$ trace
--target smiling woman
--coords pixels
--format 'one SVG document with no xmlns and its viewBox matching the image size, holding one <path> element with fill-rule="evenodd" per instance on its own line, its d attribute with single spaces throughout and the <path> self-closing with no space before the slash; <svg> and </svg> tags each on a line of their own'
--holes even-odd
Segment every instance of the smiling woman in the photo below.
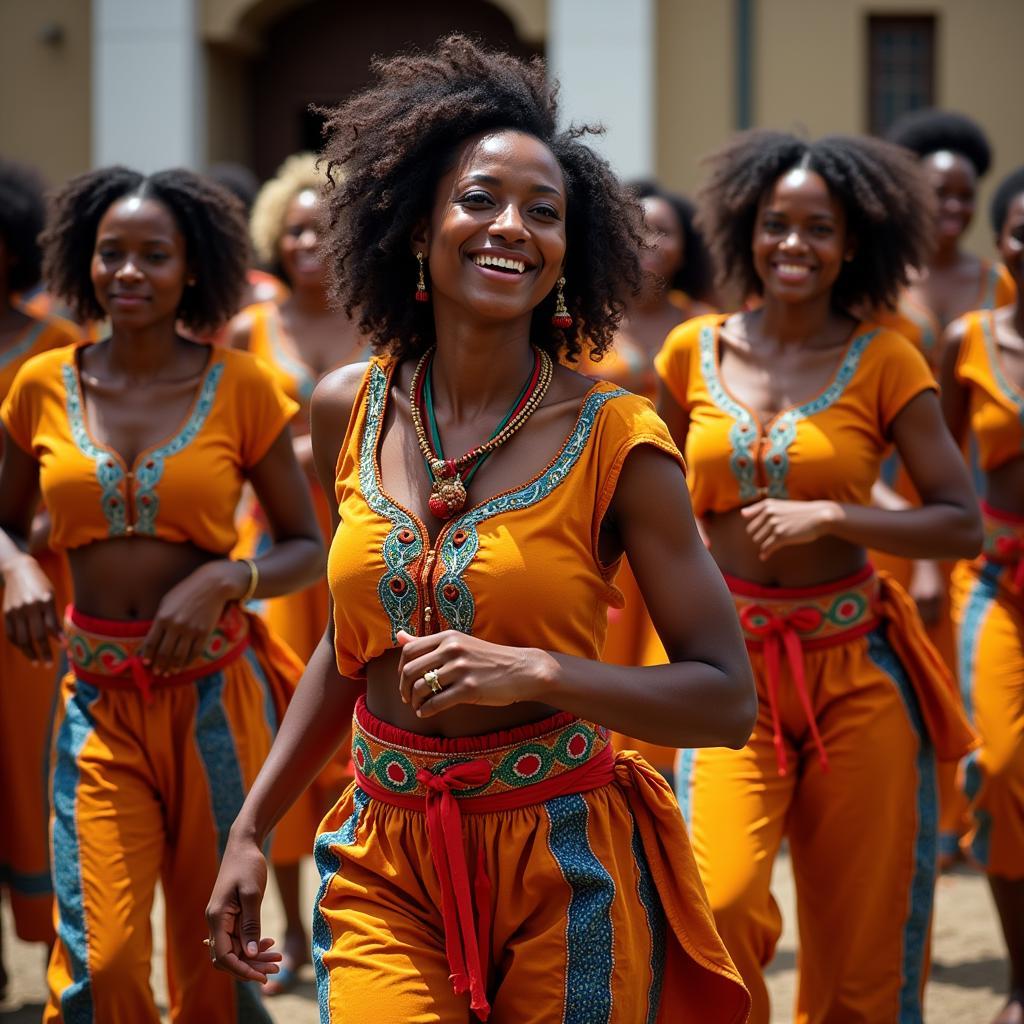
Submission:
<svg viewBox="0 0 1024 1024">
<path fill-rule="evenodd" d="M 742 750 L 682 751 L 676 780 L 680 803 L 687 809 L 702 874 L 719 929 L 753 996 L 753 1024 L 768 1024 L 770 1011 L 763 974 L 782 928 L 770 891 L 773 860 L 786 836 L 796 868 L 801 945 L 797 1016 L 807 1020 L 921 1021 L 936 849 L 935 759 L 955 761 L 972 741 L 952 685 L 905 592 L 866 561 L 866 546 L 901 554 L 947 557 L 976 552 L 981 532 L 966 470 L 941 417 L 934 380 L 921 354 L 904 338 L 854 314 L 889 302 L 925 253 L 929 211 L 926 186 L 914 162 L 892 145 L 834 136 L 811 144 L 781 133 L 746 133 L 713 156 L 700 216 L 720 265 L 743 290 L 763 297 L 756 312 L 698 318 L 672 332 L 655 363 L 663 383 L 660 408 L 687 460 L 694 508 L 734 598 L 755 673 L 761 713 L 753 737 Z M 871 508 L 871 493 L 889 445 L 895 445 L 922 497 L 922 507 L 896 512 Z"/>
<path fill-rule="evenodd" d="M 187 170 L 145 176 L 123 168 L 107 168 L 75 178 L 57 195 L 44 243 L 48 284 L 83 317 L 110 316 L 112 335 L 100 343 L 62 347 L 32 358 L 21 368 L 0 410 L 6 442 L 0 480 L 0 557 L 8 635 L 31 661 L 51 660 L 54 641 L 64 643 L 71 669 L 60 686 L 51 775 L 52 845 L 57 903 L 57 939 L 49 965 L 46 1021 L 93 1019 L 125 1024 L 160 1020 L 150 985 L 150 909 L 157 880 L 164 884 L 173 969 L 172 1016 L 215 1022 L 268 1020 L 251 991 L 209 971 L 203 946 L 202 904 L 217 867 L 231 819 L 261 763 L 302 666 L 239 604 L 299 587 L 314 577 L 322 548 L 286 427 L 296 407 L 251 356 L 196 343 L 177 332 L 179 322 L 194 335 L 216 329 L 232 310 L 242 286 L 247 252 L 244 224 L 231 197 Z M 73 604 L 62 626 L 51 587 L 26 545 L 40 490 L 51 519 L 50 547 L 67 554 L 73 578 Z M 232 560 L 235 511 L 244 480 L 250 480 L 272 520 L 275 545 L 257 560 Z"/>
<path fill-rule="evenodd" d="M 678 810 L 663 779 L 636 755 L 612 755 L 607 729 L 675 745 L 743 745 L 754 706 L 748 668 L 728 596 L 694 529 L 678 452 L 648 401 L 567 370 L 566 356 L 608 347 L 637 274 L 638 210 L 607 168 L 572 132 L 558 132 L 554 92 L 541 62 L 528 65 L 452 36 L 431 53 L 376 63 L 376 84 L 329 115 L 331 169 L 345 176 L 328 195 L 331 223 L 328 247 L 339 294 L 373 340 L 371 362 L 326 376 L 311 407 L 313 449 L 323 486 L 337 498 L 328 571 L 334 618 L 310 662 L 274 749 L 235 825 L 208 914 L 220 968 L 261 981 L 259 908 L 264 870 L 260 844 L 276 819 L 335 749 L 350 720 L 356 780 L 322 824 L 315 852 L 322 879 L 314 925 L 314 953 L 322 1020 L 525 1020 L 736 1022 L 744 1021 L 749 1000 L 712 927 Z M 627 552 L 672 662 L 656 668 L 619 668 L 599 663 L 608 607 L 622 601 L 613 578 Z"/>
</svg>

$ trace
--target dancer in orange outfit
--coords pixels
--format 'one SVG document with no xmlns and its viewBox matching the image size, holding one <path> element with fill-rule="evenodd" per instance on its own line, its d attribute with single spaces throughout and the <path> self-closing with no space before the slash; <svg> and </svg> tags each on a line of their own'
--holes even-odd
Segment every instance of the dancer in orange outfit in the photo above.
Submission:
<svg viewBox="0 0 1024 1024">
<path fill-rule="evenodd" d="M 653 360 L 670 330 L 690 317 L 713 311 L 703 300 L 712 292 L 712 267 L 706 246 L 694 223 L 695 210 L 689 200 L 666 191 L 651 182 L 637 182 L 629 188 L 639 198 L 643 213 L 645 248 L 641 251 L 642 285 L 639 294 L 629 297 L 622 323 L 609 352 L 601 361 L 587 368 L 594 376 L 612 381 L 654 401 L 657 389 Z M 614 664 L 635 666 L 663 664 L 669 660 L 648 612 L 630 566 L 624 563 L 616 582 L 623 595 L 623 607 L 611 609 L 602 659 Z M 616 749 L 635 749 L 670 779 L 674 768 L 675 750 L 616 734 L 611 738 Z"/>
<path fill-rule="evenodd" d="M 301 665 L 236 603 L 302 586 L 315 574 L 322 548 L 286 427 L 296 408 L 257 361 L 247 355 L 192 342 L 176 333 L 176 322 L 198 333 L 214 328 L 234 305 L 245 275 L 245 226 L 230 196 L 185 170 L 144 176 L 114 167 L 75 178 L 59 194 L 45 243 L 48 284 L 83 319 L 109 314 L 113 332 L 106 342 L 55 349 L 29 360 L 20 370 L 0 411 L 7 442 L 0 483 L 0 568 L 4 573 L 7 634 L 30 660 L 48 660 L 54 638 L 65 637 L 71 670 L 62 682 L 51 775 L 57 927 L 44 1020 L 155 1024 L 160 1019 L 150 988 L 150 908 L 158 879 L 166 892 L 169 983 L 172 1021 L 267 1021 L 257 996 L 208 970 L 201 911 L 234 815 L 265 756 Z M 52 520 L 50 545 L 69 554 L 75 601 L 62 628 L 52 586 L 25 548 L 40 489 Z M 275 547 L 256 561 L 231 561 L 235 509 L 244 478 L 252 482 L 274 524 Z"/>
<path fill-rule="evenodd" d="M 998 308 L 1014 299 L 1015 287 L 1005 267 L 968 252 L 961 243 L 974 217 L 978 184 L 991 165 L 991 147 L 979 124 L 962 114 L 932 109 L 910 113 L 893 125 L 887 137 L 916 155 L 934 193 L 934 244 L 927 264 L 901 293 L 895 309 L 879 312 L 878 321 L 904 334 L 919 347 L 938 376 L 942 358 L 941 348 L 942 332 L 949 323 L 970 310 Z M 883 555 L 876 561 L 905 585 L 914 598 L 937 649 L 954 671 L 957 663 L 949 596 L 950 565 Z M 940 766 L 940 856 L 943 867 L 950 865 L 958 856 L 958 841 L 966 822 L 964 801 L 956 786 L 956 765 Z M 916 503 L 917 494 L 896 460 L 889 460 L 896 489 L 902 497 Z M 975 487 L 980 490 L 981 476 L 975 467 Z"/>
<path fill-rule="evenodd" d="M 965 845 L 987 873 L 1010 955 L 1010 999 L 993 1024 L 1024 1023 L 1024 303 L 1020 289 L 1024 281 L 1024 171 L 1022 167 L 1001 184 L 993 200 L 992 217 L 1002 257 L 1017 286 L 1017 301 L 999 310 L 973 312 L 952 325 L 947 335 L 943 381 L 943 405 L 950 428 L 961 438 L 970 430 L 976 441 L 985 478 L 984 500 L 985 550 L 976 561 L 958 563 L 953 576 L 954 616 L 958 631 L 961 690 L 983 745 L 966 760 L 963 781 L 972 819 Z"/>
<path fill-rule="evenodd" d="M 257 196 L 249 225 L 258 259 L 289 283 L 289 291 L 281 306 L 268 302 L 249 307 L 233 320 L 229 329 L 232 345 L 255 354 L 270 366 L 281 387 L 300 407 L 293 424 L 293 443 L 300 466 L 306 470 L 324 543 L 331 537 L 331 505 L 316 479 L 309 436 L 309 400 L 317 380 L 329 370 L 366 357 L 366 345 L 348 316 L 330 305 L 327 271 L 319 252 L 325 224 L 321 193 L 326 180 L 312 153 L 290 156 Z M 299 864 L 311 854 L 318 824 L 352 778 L 341 755 L 332 761 L 274 830 L 272 861 L 285 912 L 286 929 L 280 973 L 266 985 L 265 995 L 277 995 L 295 986 L 298 968 L 309 961 L 309 939 L 304 928 L 307 914 L 300 904 Z M 261 611 L 272 631 L 287 643 L 305 663 L 310 658 L 325 630 L 329 613 L 326 580 L 322 577 L 300 592 L 265 601 Z M 265 515 L 254 501 L 239 531 L 256 552 L 273 542 Z"/>
<path fill-rule="evenodd" d="M 935 759 L 960 757 L 972 741 L 950 678 L 927 639 L 911 602 L 897 585 L 871 571 L 866 546 L 919 556 L 969 554 L 980 546 L 980 524 L 966 469 L 942 421 L 933 377 L 921 355 L 900 335 L 850 315 L 848 309 L 875 308 L 891 297 L 924 250 L 928 231 L 925 184 L 914 163 L 890 144 L 837 136 L 810 144 L 781 133 L 753 132 L 739 136 L 714 156 L 700 211 L 712 250 L 743 293 L 760 292 L 763 301 L 756 311 L 694 320 L 672 332 L 657 360 L 665 419 L 686 455 L 694 507 L 734 597 L 757 680 L 761 714 L 744 750 L 682 751 L 676 784 L 718 927 L 754 998 L 754 1024 L 767 1024 L 770 1012 L 762 968 L 771 960 L 782 923 L 769 889 L 773 862 L 786 836 L 796 878 L 800 939 L 797 1020 L 811 1024 L 845 1020 L 920 1022 L 935 865 Z M 923 499 L 922 507 L 891 513 L 870 506 L 870 495 L 883 456 L 894 443 Z"/>
<path fill-rule="evenodd" d="M 4 633 L 0 638 L 0 792 L 0 889 L 10 900 L 16 934 L 25 942 L 53 943 L 52 897 L 47 836 L 47 804 L 45 796 L 46 750 L 59 671 L 51 661 L 33 664 L 26 660 Z M 44 225 L 45 211 L 42 182 L 34 170 L 0 159 L 0 402 L 6 396 L 21 365 L 34 355 L 75 342 L 74 328 L 57 319 L 28 315 L 19 306 L 16 295 L 35 288 L 40 278 L 42 254 L 36 239 Z M 48 550 L 45 513 L 37 517 L 30 541 L 31 549 L 56 592 L 63 597 L 67 592 L 65 560 Z M 7 985 L 0 938 L 0 1002 L 4 997 Z"/>
<path fill-rule="evenodd" d="M 635 209 L 606 166 L 573 135 L 561 134 L 544 66 L 485 51 L 456 35 L 432 53 L 376 63 L 377 84 L 331 114 L 329 156 L 347 178 L 330 196 L 333 227 L 329 249 L 342 294 L 381 354 L 368 364 L 327 375 L 312 399 L 313 447 L 321 480 L 339 501 L 329 565 L 334 621 L 311 660 L 270 757 L 234 827 L 208 916 L 220 968 L 258 980 L 263 835 L 333 751 L 353 711 L 355 781 L 324 822 L 315 853 L 322 874 L 313 937 L 322 1020 L 332 1022 L 490 1019 L 496 1022 L 744 1021 L 749 999 L 711 924 L 678 809 L 664 780 L 636 754 L 612 756 L 605 726 L 666 744 L 742 744 L 754 711 L 749 672 L 727 593 L 694 528 L 678 453 L 648 401 L 560 365 L 587 344 L 601 352 L 612 340 L 623 294 L 637 279 Z M 598 662 L 617 563 L 627 552 L 672 660 L 665 666 L 625 669 Z"/>
</svg>

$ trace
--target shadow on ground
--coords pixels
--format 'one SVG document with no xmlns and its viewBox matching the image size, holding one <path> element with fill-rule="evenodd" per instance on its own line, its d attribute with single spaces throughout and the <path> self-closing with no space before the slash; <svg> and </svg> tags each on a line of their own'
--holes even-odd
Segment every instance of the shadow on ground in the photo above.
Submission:
<svg viewBox="0 0 1024 1024">
<path fill-rule="evenodd" d="M 1002 991 L 1006 983 L 1007 964 L 1005 959 L 990 957 L 972 961 L 964 961 L 953 964 L 947 964 L 940 961 L 934 961 L 931 970 L 932 977 L 937 981 L 963 988 L 990 990 L 997 993 Z"/>
<path fill-rule="evenodd" d="M 42 1003 L 27 1003 L 12 1009 L 0 1009 L 0 1023 L 5 1024 L 37 1024 L 41 1019 L 44 1008 Z"/>
</svg>

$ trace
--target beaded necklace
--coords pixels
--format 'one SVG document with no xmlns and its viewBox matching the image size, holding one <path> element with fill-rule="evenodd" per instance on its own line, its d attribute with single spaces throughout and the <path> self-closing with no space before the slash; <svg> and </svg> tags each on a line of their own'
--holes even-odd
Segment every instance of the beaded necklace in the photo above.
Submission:
<svg viewBox="0 0 1024 1024">
<path fill-rule="evenodd" d="M 432 514 L 441 519 L 448 519 L 464 508 L 467 498 L 467 486 L 481 466 L 492 453 L 514 435 L 541 403 L 553 376 L 552 362 L 546 352 L 534 347 L 534 365 L 530 375 L 509 411 L 485 442 L 456 459 L 448 459 L 444 457 L 435 415 L 431 379 L 431 370 L 435 349 L 431 348 L 420 359 L 413 374 L 410 389 L 410 410 L 419 445 L 432 482 L 428 506 Z M 425 411 L 430 430 L 429 438 L 424 427 L 422 411 Z"/>
</svg>

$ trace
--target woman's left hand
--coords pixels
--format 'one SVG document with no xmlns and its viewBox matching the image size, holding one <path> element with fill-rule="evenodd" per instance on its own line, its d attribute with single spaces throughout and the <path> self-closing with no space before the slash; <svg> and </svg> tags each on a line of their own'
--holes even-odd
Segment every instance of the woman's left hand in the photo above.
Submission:
<svg viewBox="0 0 1024 1024">
<path fill-rule="evenodd" d="M 759 547 L 761 560 L 766 560 L 776 551 L 784 547 L 804 544 L 818 539 L 829 532 L 831 526 L 841 518 L 842 510 L 838 503 L 826 500 L 812 501 L 801 501 L 774 499 L 766 499 L 740 510 L 746 521 L 746 532 Z"/>
<path fill-rule="evenodd" d="M 397 638 L 402 651 L 399 667 L 399 687 L 403 701 L 410 704 L 419 717 L 430 717 L 457 705 L 466 704 L 500 707 L 535 699 L 542 688 L 544 662 L 549 656 L 540 650 L 497 645 L 452 629 L 423 637 L 415 637 L 404 631 L 399 632 Z M 436 671 L 440 692 L 434 693 L 424 675 L 431 670 Z"/>
<path fill-rule="evenodd" d="M 246 565 L 224 559 L 205 564 L 172 588 L 160 602 L 151 627 L 138 654 L 155 675 L 172 675 L 184 670 L 203 650 L 222 615 L 227 602 L 240 596 L 244 591 L 249 571 Z"/>
</svg>

